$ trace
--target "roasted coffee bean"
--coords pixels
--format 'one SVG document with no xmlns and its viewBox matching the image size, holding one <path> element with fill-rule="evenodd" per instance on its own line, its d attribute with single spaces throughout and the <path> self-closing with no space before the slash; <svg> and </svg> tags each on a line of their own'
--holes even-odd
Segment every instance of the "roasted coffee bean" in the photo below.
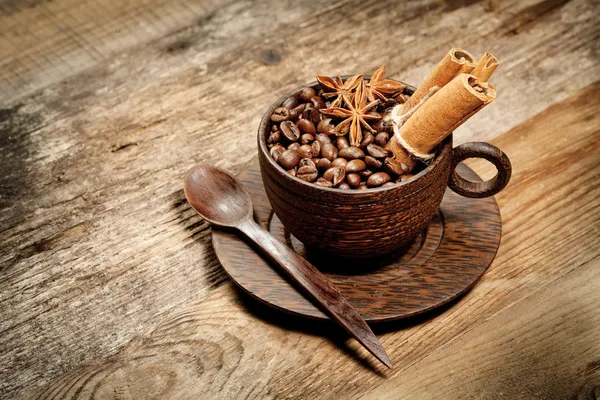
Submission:
<svg viewBox="0 0 600 400">
<path fill-rule="evenodd" d="M 271 133 L 268 138 L 267 141 L 268 144 L 274 144 L 279 142 L 281 138 L 281 136 L 280 131 L 275 131 Z"/>
<path fill-rule="evenodd" d="M 274 160 L 277 161 L 279 156 L 285 151 L 285 148 L 279 144 L 276 144 L 270 149 L 270 153 Z"/>
<path fill-rule="evenodd" d="M 395 183 L 394 183 L 390 181 L 391 182 L 387 182 L 385 183 L 380 187 L 384 188 L 382 187 L 391 187 L 395 186 Z"/>
<path fill-rule="evenodd" d="M 317 93 L 316 92 L 314 88 L 310 87 L 306 87 L 301 91 L 300 95 L 300 99 L 305 102 L 309 102 L 312 97 L 316 96 Z"/>
<path fill-rule="evenodd" d="M 281 130 L 283 134 L 288 140 L 293 142 L 298 140 L 300 136 L 301 132 L 300 131 L 294 122 L 290 121 L 284 121 L 280 124 L 281 126 Z"/>
<path fill-rule="evenodd" d="M 345 167 L 345 171 L 348 173 L 356 173 L 362 171 L 366 169 L 366 165 L 365 162 L 359 159 L 355 159 L 348 162 Z"/>
<path fill-rule="evenodd" d="M 298 98 L 294 96 L 290 96 L 283 102 L 282 106 L 291 110 L 292 109 L 296 107 L 299 103 Z"/>
<path fill-rule="evenodd" d="M 332 182 L 334 187 L 339 185 L 340 183 L 344 181 L 345 176 L 345 172 L 343 168 L 337 167 L 334 167 L 330 168 L 324 172 L 323 177 L 324 178 Z"/>
<path fill-rule="evenodd" d="M 310 100 L 310 101 L 316 109 L 321 109 L 326 108 L 326 105 L 323 99 L 319 96 L 313 96 Z"/>
<path fill-rule="evenodd" d="M 375 137 L 371 133 L 367 132 L 363 137 L 363 138 L 359 147 L 362 149 L 366 149 L 368 145 L 369 145 L 375 142 L 374 141 Z"/>
<path fill-rule="evenodd" d="M 310 120 L 315 124 L 319 124 L 319 122 L 323 119 L 322 115 L 319 111 L 319 110 L 315 108 L 311 108 L 308 115 Z"/>
<path fill-rule="evenodd" d="M 338 157 L 338 149 L 331 143 L 327 143 L 322 146 L 321 152 L 321 156 L 330 160 L 331 161 Z"/>
<path fill-rule="evenodd" d="M 304 110 L 306 105 L 305 104 L 301 104 L 296 107 L 290 110 L 290 120 L 292 120 L 296 121 L 302 114 L 303 110 Z"/>
<path fill-rule="evenodd" d="M 373 174 L 367 179 L 367 186 L 370 187 L 378 187 L 391 180 L 391 176 L 384 172 L 377 172 Z"/>
<path fill-rule="evenodd" d="M 321 159 L 317 157 L 313 157 L 311 160 L 315 165 L 316 166 L 317 164 L 320 160 Z"/>
<path fill-rule="evenodd" d="M 358 159 L 362 159 L 365 157 L 365 153 L 359 148 L 357 147 L 351 146 L 343 149 L 339 151 L 339 156 L 348 159 L 346 160 Z"/>
<path fill-rule="evenodd" d="M 343 158 L 339 157 L 332 161 L 331 166 L 334 167 L 340 167 L 345 168 L 345 167 L 348 162 L 345 158 Z"/>
<path fill-rule="evenodd" d="M 311 120 L 307 119 L 300 119 L 297 123 L 298 128 L 304 133 L 313 135 L 316 133 L 316 129 L 315 125 Z"/>
<path fill-rule="evenodd" d="M 306 144 L 300 146 L 297 151 L 301 158 L 312 158 L 313 156 L 312 150 L 312 146 Z"/>
<path fill-rule="evenodd" d="M 331 134 L 331 131 L 337 126 L 333 123 L 331 118 L 325 118 L 327 119 L 323 119 L 318 123 L 317 127 L 317 131 L 320 133 Z"/>
<path fill-rule="evenodd" d="M 352 188 L 345 182 L 342 182 L 338 187 L 338 188 L 344 190 L 348 190 Z"/>
<path fill-rule="evenodd" d="M 371 156 L 366 156 L 365 158 L 365 162 L 368 167 L 374 169 L 379 169 L 383 166 L 383 162 Z"/>
<path fill-rule="evenodd" d="M 271 130 L 272 132 L 280 130 L 279 129 L 279 128 L 277 124 L 273 124 L 272 126 L 271 124 Z"/>
<path fill-rule="evenodd" d="M 359 184 L 356 189 L 359 190 L 364 190 L 368 189 L 367 183 L 363 182 Z"/>
<path fill-rule="evenodd" d="M 284 169 L 288 170 L 293 168 L 300 162 L 300 157 L 297 151 L 293 150 L 286 150 L 278 157 L 277 161 Z"/>
<path fill-rule="evenodd" d="M 304 158 L 299 161 L 298 168 L 309 166 L 313 168 L 316 168 L 316 165 L 313 159 L 308 158 Z"/>
<path fill-rule="evenodd" d="M 280 108 L 276 108 L 270 118 L 272 120 L 270 121 L 278 122 L 285 121 L 290 119 L 290 110 L 284 107 L 278 107 Z"/>
<path fill-rule="evenodd" d="M 373 175 L 374 171 L 373 171 L 369 169 L 364 169 L 366 170 L 361 171 L 358 173 L 361 177 L 362 178 L 366 180 L 367 179 L 372 175 Z"/>
<path fill-rule="evenodd" d="M 400 175 L 404 174 L 408 169 L 408 167 L 403 163 L 395 159 L 389 157 L 384 159 L 384 167 L 385 171 L 393 175 L 399 176 Z"/>
<path fill-rule="evenodd" d="M 415 176 L 412 174 L 403 174 L 405 175 L 401 175 L 400 177 L 403 181 L 406 180 L 413 178 Z"/>
<path fill-rule="evenodd" d="M 313 182 L 317 179 L 318 175 L 318 173 L 317 169 L 311 166 L 309 166 L 299 167 L 296 173 L 297 177 L 308 182 Z"/>
<path fill-rule="evenodd" d="M 293 176 L 296 176 L 297 170 L 297 168 L 295 167 L 293 168 L 286 171 L 286 172 Z"/>
<path fill-rule="evenodd" d="M 318 185 L 325 187 L 331 187 L 333 186 L 332 182 L 329 181 L 321 177 L 320 179 L 319 177 L 315 183 Z"/>
<path fill-rule="evenodd" d="M 330 168 L 331 166 L 331 162 L 329 159 L 325 158 L 321 158 L 317 163 L 317 168 L 320 170 L 324 171 Z"/>
<path fill-rule="evenodd" d="M 389 154 L 387 149 L 382 147 L 375 144 L 371 144 L 367 146 L 367 152 L 372 156 L 376 158 L 380 158 L 380 159 L 388 157 L 388 153 Z"/>
<path fill-rule="evenodd" d="M 375 144 L 379 145 L 377 146 L 385 147 L 389 139 L 389 134 L 386 132 L 379 132 L 375 137 Z"/>
<path fill-rule="evenodd" d="M 337 137 L 335 143 L 338 148 L 338 150 L 342 150 L 350 146 L 348 139 L 344 136 L 340 137 Z"/>
<path fill-rule="evenodd" d="M 331 140 L 327 134 L 323 133 L 320 133 L 316 135 L 316 140 L 320 142 L 322 146 L 326 144 L 330 144 L 331 142 Z"/>
<path fill-rule="evenodd" d="M 361 182 L 361 176 L 356 173 L 347 173 L 346 176 L 346 182 L 352 187 L 357 187 Z"/>
<path fill-rule="evenodd" d="M 300 143 L 303 144 L 309 144 L 313 142 L 314 141 L 314 137 L 312 134 L 306 133 L 304 134 L 302 134 L 300 138 Z M 301 119 L 300 121 L 302 121 Z"/>
<path fill-rule="evenodd" d="M 290 150 L 298 151 L 297 150 L 299 149 L 300 145 L 299 143 L 295 142 L 291 144 L 290 144 L 287 149 Z"/>
<path fill-rule="evenodd" d="M 313 156 L 315 157 L 319 157 L 321 153 L 321 151 L 322 145 L 320 141 L 316 140 L 314 140 L 311 145 L 312 146 Z"/>
</svg>

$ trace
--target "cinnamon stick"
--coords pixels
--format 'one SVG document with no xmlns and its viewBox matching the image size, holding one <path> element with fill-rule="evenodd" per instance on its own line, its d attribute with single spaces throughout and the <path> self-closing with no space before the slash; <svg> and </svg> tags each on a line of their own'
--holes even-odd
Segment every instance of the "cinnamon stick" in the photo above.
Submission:
<svg viewBox="0 0 600 400">
<path fill-rule="evenodd" d="M 460 48 L 454 48 L 449 51 L 432 72 L 418 88 L 403 106 L 403 112 L 405 113 L 409 111 L 426 95 L 432 87 L 436 86 L 441 88 L 449 82 L 456 76 L 461 73 L 469 73 L 476 67 L 476 59 L 469 53 L 465 50 Z"/>
<path fill-rule="evenodd" d="M 492 53 L 486 52 L 481 58 L 471 73 L 473 75 L 481 82 L 487 82 L 499 64 L 499 61 Z"/>
<path fill-rule="evenodd" d="M 417 157 L 430 160 L 433 156 L 432 151 L 440 143 L 453 131 L 479 110 L 494 100 L 496 96 L 496 92 L 491 84 L 479 81 L 475 76 L 468 74 L 460 74 L 434 94 L 417 109 L 395 132 L 394 138 L 405 150 Z"/>
</svg>

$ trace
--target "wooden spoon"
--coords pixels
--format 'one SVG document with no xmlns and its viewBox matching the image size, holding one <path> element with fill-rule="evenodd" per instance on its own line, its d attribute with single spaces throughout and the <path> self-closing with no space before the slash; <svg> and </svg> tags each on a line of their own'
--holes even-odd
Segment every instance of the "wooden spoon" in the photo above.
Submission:
<svg viewBox="0 0 600 400">
<path fill-rule="evenodd" d="M 184 190 L 186 198 L 196 212 L 213 224 L 236 229 L 243 233 L 271 260 L 288 274 L 290 278 L 332 318 L 387 367 L 392 368 L 391 361 L 379 341 L 361 316 L 330 281 L 311 264 L 259 226 L 253 220 L 253 208 L 250 196 L 243 186 L 233 177 L 223 170 L 209 166 L 199 165 L 192 168 L 186 175 L 184 181 Z"/>
</svg>

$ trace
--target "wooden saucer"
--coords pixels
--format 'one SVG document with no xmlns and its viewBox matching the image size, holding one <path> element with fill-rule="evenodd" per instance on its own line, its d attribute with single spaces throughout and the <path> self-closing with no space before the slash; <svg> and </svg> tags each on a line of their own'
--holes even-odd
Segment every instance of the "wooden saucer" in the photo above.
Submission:
<svg viewBox="0 0 600 400">
<path fill-rule="evenodd" d="M 376 322 L 395 320 L 426 312 L 449 302 L 467 291 L 483 274 L 495 257 L 501 239 L 501 219 L 495 198 L 473 199 L 462 197 L 447 189 L 442 203 L 430 224 L 404 252 L 380 259 L 355 261 L 345 260 L 307 251 L 301 242 L 287 232 L 271 208 L 264 189 L 259 169 L 257 164 L 238 176 L 252 197 L 256 221 L 277 238 L 287 244 L 327 275 L 367 321 Z M 319 319 L 328 319 L 325 315 L 301 294 L 242 237 L 230 232 L 213 227 L 213 244 L 216 254 L 227 273 L 240 288 L 265 304 L 293 314 Z M 479 177 L 469 168 L 461 164 L 457 169 L 460 175 L 472 181 L 480 181 Z"/>
</svg>

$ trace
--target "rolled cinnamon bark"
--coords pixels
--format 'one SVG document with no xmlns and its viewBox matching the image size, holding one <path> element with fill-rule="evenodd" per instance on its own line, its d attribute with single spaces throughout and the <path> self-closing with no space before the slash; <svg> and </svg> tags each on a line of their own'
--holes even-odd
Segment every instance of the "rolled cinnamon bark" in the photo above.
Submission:
<svg viewBox="0 0 600 400">
<path fill-rule="evenodd" d="M 471 73 L 474 76 L 481 82 L 487 82 L 499 64 L 499 61 L 492 53 L 486 52 L 481 58 Z"/>
<path fill-rule="evenodd" d="M 476 59 L 464 49 L 454 48 L 449 51 L 432 72 L 418 88 L 403 106 L 403 112 L 405 113 L 411 110 L 429 91 L 434 86 L 441 88 L 453 79 L 453 78 L 461 73 L 469 73 L 476 67 Z"/>
<path fill-rule="evenodd" d="M 496 93 L 492 85 L 486 82 L 480 82 L 475 76 L 468 74 L 460 74 L 434 94 L 428 100 L 421 104 L 411 116 L 399 128 L 395 130 L 394 139 L 407 151 L 418 158 L 427 159 L 433 158 L 432 150 L 458 127 L 475 113 L 495 99 Z"/>
</svg>

